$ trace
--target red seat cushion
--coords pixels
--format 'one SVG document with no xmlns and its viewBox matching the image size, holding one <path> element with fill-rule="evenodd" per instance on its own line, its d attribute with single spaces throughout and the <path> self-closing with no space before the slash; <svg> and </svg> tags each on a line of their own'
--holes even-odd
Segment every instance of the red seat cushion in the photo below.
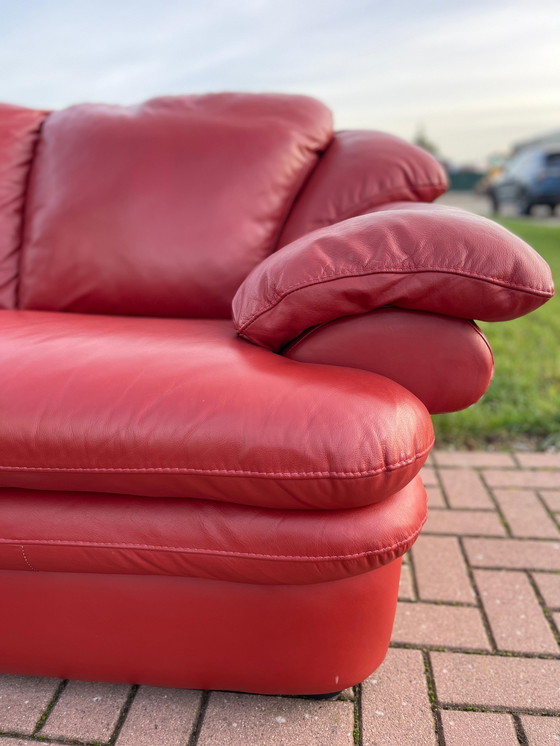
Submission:
<svg viewBox="0 0 560 746">
<path fill-rule="evenodd" d="M 416 538 L 426 517 L 426 497 L 420 479 L 416 478 L 407 487 L 375 505 L 337 511 L 279 510 L 202 500 L 140 497 L 68 492 L 47 492 L 11 489 L 0 490 L 0 514 L 2 518 L 2 533 L 0 537 L 0 569 L 30 570 L 45 572 L 84 572 L 121 574 L 165 575 L 266 584 L 299 584 L 331 581 L 367 572 L 392 561 L 408 550 Z"/>
<path fill-rule="evenodd" d="M 26 311 L 1 311 L 0 316 L 0 487 L 107 492 L 139 495 L 204 498 L 271 507 L 329 509 L 371 504 L 406 486 L 426 459 L 433 440 L 432 426 L 424 405 L 402 386 L 371 372 L 293 362 L 237 338 L 231 321 L 128 318 Z"/>
<path fill-rule="evenodd" d="M 249 271 L 273 250 L 280 230 L 298 190 L 332 135 L 331 114 L 325 106 L 307 97 L 281 95 L 215 94 L 159 98 L 136 107 L 83 104 L 53 113 L 47 118 L 40 138 L 30 180 L 21 270 L 20 307 L 35 309 L 183 317 L 230 318 L 232 295 Z"/>
</svg>

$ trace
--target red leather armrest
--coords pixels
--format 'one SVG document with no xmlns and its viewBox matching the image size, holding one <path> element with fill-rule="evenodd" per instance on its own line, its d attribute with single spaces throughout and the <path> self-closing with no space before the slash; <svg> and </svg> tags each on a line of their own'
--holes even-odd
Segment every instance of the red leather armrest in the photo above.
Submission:
<svg viewBox="0 0 560 746">
<path fill-rule="evenodd" d="M 529 245 L 496 223 L 462 210 L 439 205 L 402 203 L 392 208 L 349 219 L 306 235 L 266 259 L 242 283 L 233 301 L 234 322 L 240 335 L 256 344 L 277 351 L 308 328 L 335 319 L 389 305 L 470 319 L 493 321 L 512 319 L 532 311 L 553 295 L 554 289 L 549 266 Z"/>
<path fill-rule="evenodd" d="M 367 370 L 384 376 L 402 385 L 414 394 L 432 414 L 462 410 L 475 402 L 487 391 L 493 372 L 493 356 L 487 341 L 477 325 L 471 321 L 425 312 L 386 307 L 363 314 L 341 318 L 309 329 L 282 350 L 282 354 L 291 359 L 307 363 L 329 364 Z"/>
</svg>

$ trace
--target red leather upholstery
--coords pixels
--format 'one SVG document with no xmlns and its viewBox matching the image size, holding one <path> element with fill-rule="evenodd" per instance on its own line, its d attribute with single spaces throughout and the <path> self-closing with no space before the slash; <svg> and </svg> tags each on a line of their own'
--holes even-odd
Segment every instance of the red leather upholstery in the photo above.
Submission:
<svg viewBox="0 0 560 746">
<path fill-rule="evenodd" d="M 396 606 L 400 566 L 400 559 L 374 571 L 346 579 L 310 585 L 266 585 L 175 577 L 0 571 L 0 596 L 5 600 L 0 617 L 0 668 L 3 672 L 191 688 L 246 691 L 270 694 L 315 694 L 340 690 L 364 679 L 381 663 L 388 647 Z"/>
<path fill-rule="evenodd" d="M 418 397 L 432 414 L 462 410 L 475 402 L 487 391 L 493 372 L 493 356 L 485 337 L 474 322 L 438 314 L 387 307 L 363 314 L 341 318 L 312 328 L 283 350 L 283 355 L 293 360 L 310 363 L 332 364 L 372 371 L 398 382 Z"/>
<path fill-rule="evenodd" d="M 462 318 L 492 321 L 512 319 L 530 312 L 548 300 L 554 292 L 550 269 L 544 260 L 525 242 L 494 222 L 464 211 L 439 205 L 401 203 L 394 207 L 344 221 L 301 238 L 262 262 L 241 285 L 233 301 L 235 326 L 243 337 L 272 350 L 278 350 L 308 328 L 340 317 L 361 313 L 387 305 L 446 314 Z"/>
<path fill-rule="evenodd" d="M 447 185 L 446 175 L 441 165 L 427 152 L 396 137 L 386 133 L 370 131 L 343 131 L 336 134 L 312 174 L 289 217 L 280 240 L 281 247 L 312 231 L 367 212 L 381 205 L 401 200 L 430 202 L 446 191 Z"/>
<path fill-rule="evenodd" d="M 346 508 L 373 503 L 404 487 L 420 469 L 434 441 L 431 423 L 424 406 L 410 393 L 390 380 L 365 371 L 298 364 L 237 339 L 230 321 L 158 319 L 90 316 L 30 311 L 4 311 L 0 316 L 0 486 L 36 489 L 108 492 L 142 495 L 203 498 L 270 507 L 326 509 Z"/>
<path fill-rule="evenodd" d="M 330 112 L 322 104 L 306 97 L 239 94 L 158 98 L 135 108 L 83 104 L 50 115 L 45 123 L 34 163 L 26 213 L 26 234 L 23 250 L 20 304 L 23 308 L 163 316 L 229 318 L 232 295 L 249 271 L 272 251 L 285 217 L 302 183 L 332 135 Z"/>
<path fill-rule="evenodd" d="M 401 491 L 374 505 L 336 511 L 285 510 L 269 509 L 199 500 L 184 500 L 81 493 L 48 492 L 6 489 L 0 490 L 0 514 L 2 518 L 2 533 L 0 537 L 0 569 L 54 572 L 168 575 L 276 585 L 321 583 L 368 572 L 395 560 L 410 548 L 426 519 L 426 496 L 418 476 Z"/>
<path fill-rule="evenodd" d="M 418 473 L 433 442 L 433 429 L 421 396 L 431 409 L 455 408 L 478 396 L 491 374 L 491 356 L 470 318 L 513 318 L 541 305 L 553 292 L 548 268 L 529 247 L 495 224 L 458 211 L 415 203 L 435 198 L 445 186 L 441 168 L 428 154 L 381 133 L 332 133 L 330 111 L 310 98 L 278 95 L 216 94 L 155 99 L 137 107 L 82 105 L 48 115 L 38 136 L 45 114 L 15 107 L 0 108 L 0 467 L 0 672 L 274 693 L 322 693 L 357 684 L 381 662 L 387 648 L 396 605 L 401 554 L 409 548 L 425 520 L 426 498 Z M 236 335 L 229 302 L 234 298 L 237 328 L 253 345 Z"/>
<path fill-rule="evenodd" d="M 26 187 L 30 165 L 40 127 L 46 113 L 16 106 L 0 104 L 0 309 L 15 307 L 20 245 L 22 238 L 22 221 Z"/>
</svg>

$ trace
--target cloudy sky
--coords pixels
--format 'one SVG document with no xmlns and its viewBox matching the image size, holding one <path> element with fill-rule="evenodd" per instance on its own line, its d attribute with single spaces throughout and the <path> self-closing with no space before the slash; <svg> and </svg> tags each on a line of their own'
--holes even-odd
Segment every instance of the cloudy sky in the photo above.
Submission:
<svg viewBox="0 0 560 746">
<path fill-rule="evenodd" d="M 85 100 L 132 104 L 154 95 L 229 90 L 297 92 L 316 96 L 333 108 L 337 128 L 378 128 L 412 139 L 420 126 L 445 156 L 459 162 L 480 161 L 492 151 L 505 149 L 513 142 L 560 127 L 560 3 L 556 0 L 340 0 L 94 0 L 0 0 L 0 100 L 41 108 L 57 108 Z"/>
</svg>

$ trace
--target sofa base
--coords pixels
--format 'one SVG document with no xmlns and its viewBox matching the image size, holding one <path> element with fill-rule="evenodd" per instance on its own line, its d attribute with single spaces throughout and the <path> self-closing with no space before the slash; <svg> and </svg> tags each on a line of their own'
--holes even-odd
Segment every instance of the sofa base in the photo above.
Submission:
<svg viewBox="0 0 560 746">
<path fill-rule="evenodd" d="M 401 560 L 356 577 L 310 585 L 256 585 L 193 578 L 9 571 L 0 571 L 0 597 L 10 600 L 0 615 L 0 672 L 9 673 L 202 689 L 216 689 L 271 694 L 321 694 L 341 690 L 362 681 L 382 662 L 388 646 L 395 614 Z"/>
</svg>

